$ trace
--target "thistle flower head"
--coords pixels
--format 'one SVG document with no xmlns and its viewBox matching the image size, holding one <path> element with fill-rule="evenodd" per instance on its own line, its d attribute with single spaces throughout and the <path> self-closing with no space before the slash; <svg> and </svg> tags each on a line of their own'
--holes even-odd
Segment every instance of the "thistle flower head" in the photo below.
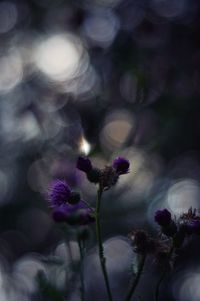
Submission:
<svg viewBox="0 0 200 301">
<path fill-rule="evenodd" d="M 186 213 L 184 213 L 180 216 L 180 220 L 190 221 L 195 219 L 199 219 L 199 216 L 197 215 L 197 211 L 194 207 L 194 210 L 191 206 Z"/>
<path fill-rule="evenodd" d="M 151 238 L 146 231 L 139 229 L 132 231 L 129 235 L 130 238 L 135 248 L 135 252 L 142 254 L 149 253 L 153 253 L 156 251 L 157 245 L 157 241 Z"/>
<path fill-rule="evenodd" d="M 78 169 L 86 173 L 90 172 L 92 169 L 92 164 L 90 160 L 91 159 L 89 159 L 86 157 L 84 157 L 80 156 L 77 161 L 77 167 L 76 165 L 77 169 Z"/>
<path fill-rule="evenodd" d="M 48 194 L 48 198 L 49 204 L 52 209 L 52 216 L 55 222 L 65 222 L 71 225 L 86 225 L 95 221 L 93 214 L 92 209 L 88 208 L 88 207 L 82 199 L 81 201 L 81 197 L 79 193 L 71 190 L 67 183 L 64 181 L 58 180 L 54 180 L 50 186 Z"/>
<path fill-rule="evenodd" d="M 64 181 L 58 180 L 54 180 L 51 184 L 48 193 L 48 199 L 50 207 L 53 207 L 61 205 L 65 203 L 69 200 L 71 194 L 71 190 L 67 183 Z"/>
<path fill-rule="evenodd" d="M 101 170 L 97 168 L 93 168 L 88 172 L 87 173 L 87 178 L 91 183 L 95 183 L 95 184 L 99 183 L 101 175 Z"/>
<path fill-rule="evenodd" d="M 114 160 L 111 166 L 107 166 L 103 169 L 99 169 L 93 166 L 91 162 L 88 158 L 84 157 L 79 157 L 77 163 L 77 168 L 80 170 L 85 172 L 88 180 L 91 182 L 96 184 L 99 183 L 102 189 L 102 190 L 106 190 L 110 188 L 112 186 L 116 184 L 119 177 L 121 175 L 128 173 L 130 164 L 129 161 L 122 157 L 119 157 Z"/>
<path fill-rule="evenodd" d="M 156 223 L 160 224 L 159 225 L 164 227 L 169 225 L 171 222 L 171 213 L 166 209 L 162 209 L 164 210 L 160 210 L 156 211 L 154 218 Z"/>
<path fill-rule="evenodd" d="M 130 162 L 126 159 L 122 157 L 117 157 L 119 158 L 116 158 L 113 162 L 112 166 L 116 171 L 118 174 L 118 175 L 127 174 L 129 171 Z"/>
</svg>

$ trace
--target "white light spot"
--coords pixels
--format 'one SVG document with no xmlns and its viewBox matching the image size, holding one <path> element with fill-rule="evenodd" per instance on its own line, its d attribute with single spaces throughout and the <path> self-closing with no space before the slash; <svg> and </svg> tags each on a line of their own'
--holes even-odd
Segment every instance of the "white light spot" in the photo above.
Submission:
<svg viewBox="0 0 200 301">
<path fill-rule="evenodd" d="M 79 149 L 84 155 L 88 155 L 89 154 L 91 150 L 91 146 L 88 142 L 84 137 L 82 137 L 80 142 L 80 146 Z"/>
<path fill-rule="evenodd" d="M 4 93 L 8 92 L 21 82 L 23 75 L 23 69 L 21 57 L 18 51 L 15 50 L 4 56 L 0 57 L 0 68 L 1 72 L 0 73 L 0 92 Z"/>
<path fill-rule="evenodd" d="M 199 207 L 200 190 L 199 186 L 197 182 L 191 179 L 186 179 L 177 182 L 170 187 L 168 191 L 166 200 L 168 208 L 175 214 L 181 214 L 187 211 L 190 207 L 197 208 Z"/>
<path fill-rule="evenodd" d="M 124 110 L 119 111 L 117 110 L 108 115 L 105 120 L 104 125 L 101 131 L 100 138 L 101 144 L 103 148 L 112 151 L 123 146 L 126 142 L 130 135 L 130 134 L 134 127 L 134 121 L 133 117 L 128 111 Z"/>
<path fill-rule="evenodd" d="M 199 284 L 200 280 L 199 267 L 198 269 L 192 270 L 186 269 L 188 270 L 182 270 L 177 274 L 175 274 L 172 291 L 174 296 L 177 301 L 189 301 L 187 300 L 194 301 L 199 301 L 200 299 L 200 288 Z"/>
<path fill-rule="evenodd" d="M 35 49 L 33 58 L 37 67 L 46 75 L 53 80 L 58 81 L 64 81 L 69 80 L 80 74 L 81 65 L 86 58 L 83 58 L 83 48 L 80 40 L 76 37 L 70 34 L 64 35 L 60 34 L 58 35 L 51 36 L 42 41 L 37 45 Z"/>
</svg>

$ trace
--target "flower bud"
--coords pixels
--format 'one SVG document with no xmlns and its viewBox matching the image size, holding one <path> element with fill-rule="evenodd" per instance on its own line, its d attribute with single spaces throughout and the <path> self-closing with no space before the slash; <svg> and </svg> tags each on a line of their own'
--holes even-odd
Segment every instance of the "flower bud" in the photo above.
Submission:
<svg viewBox="0 0 200 301">
<path fill-rule="evenodd" d="M 114 160 L 112 165 L 114 169 L 115 169 L 118 174 L 119 175 L 126 174 L 128 173 L 130 164 L 128 160 L 122 157 L 119 157 Z"/>
<path fill-rule="evenodd" d="M 86 173 L 90 172 L 92 168 L 92 164 L 90 160 L 91 159 L 85 158 L 87 157 L 82 157 L 80 156 L 77 161 L 77 169 L 78 169 Z"/>
<path fill-rule="evenodd" d="M 79 203 L 81 199 L 80 193 L 73 191 L 72 191 L 68 200 L 68 203 L 73 205 Z"/>
<path fill-rule="evenodd" d="M 91 182 L 96 184 L 99 183 L 101 174 L 101 170 L 97 168 L 93 168 L 88 172 L 87 173 L 87 179 Z"/>
<path fill-rule="evenodd" d="M 164 227 L 169 225 L 171 222 L 171 213 L 166 209 L 162 209 L 164 210 L 160 210 L 156 211 L 154 218 L 156 223 L 160 224 L 159 225 Z"/>
</svg>

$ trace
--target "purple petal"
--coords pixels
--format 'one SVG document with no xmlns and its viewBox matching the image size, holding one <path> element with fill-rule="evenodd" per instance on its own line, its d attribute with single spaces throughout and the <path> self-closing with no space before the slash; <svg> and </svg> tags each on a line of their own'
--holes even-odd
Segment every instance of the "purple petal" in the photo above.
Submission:
<svg viewBox="0 0 200 301">
<path fill-rule="evenodd" d="M 71 193 L 71 190 L 67 183 L 64 181 L 58 180 L 54 180 L 51 184 L 48 193 L 48 200 L 50 204 L 51 207 L 58 206 L 65 203 L 69 198 Z"/>
</svg>

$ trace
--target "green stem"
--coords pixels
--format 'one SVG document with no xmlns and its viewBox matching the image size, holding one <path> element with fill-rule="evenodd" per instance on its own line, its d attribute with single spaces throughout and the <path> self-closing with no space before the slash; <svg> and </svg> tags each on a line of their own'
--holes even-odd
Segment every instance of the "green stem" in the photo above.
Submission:
<svg viewBox="0 0 200 301">
<path fill-rule="evenodd" d="M 134 279 L 130 288 L 128 292 L 124 301 L 128 301 L 131 300 L 132 297 L 139 282 L 140 278 L 141 277 L 145 262 L 146 256 L 147 255 L 142 255 L 142 256 L 141 260 L 139 264 L 138 271 L 135 278 Z"/>
<path fill-rule="evenodd" d="M 160 287 L 162 283 L 162 282 L 164 279 L 167 273 L 167 268 L 165 268 L 162 274 L 161 275 L 161 276 L 158 281 L 156 286 L 155 293 L 155 301 L 158 301 L 159 299 L 159 295 Z M 169 261 L 171 257 L 174 249 L 174 248 L 173 244 L 169 252 L 168 257 L 168 259 Z"/>
<path fill-rule="evenodd" d="M 103 191 L 100 186 L 97 193 L 96 213 L 96 234 L 98 246 L 99 257 L 102 271 L 104 279 L 109 301 L 112 301 L 112 296 L 110 287 L 108 277 L 106 266 L 106 259 L 104 255 L 104 250 L 103 245 L 101 232 L 100 215 L 101 198 L 102 196 Z"/>
<path fill-rule="evenodd" d="M 78 240 L 78 243 L 80 255 L 80 275 L 81 285 L 80 289 L 81 293 L 81 301 L 84 301 L 85 299 L 85 292 L 84 281 L 83 266 L 83 262 L 84 256 L 82 242 L 80 238 L 76 239 Z"/>
</svg>

